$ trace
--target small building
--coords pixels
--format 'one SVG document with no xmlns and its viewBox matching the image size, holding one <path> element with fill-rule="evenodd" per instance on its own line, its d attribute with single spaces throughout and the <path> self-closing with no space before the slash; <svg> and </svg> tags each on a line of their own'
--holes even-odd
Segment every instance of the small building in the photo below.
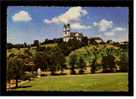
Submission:
<svg viewBox="0 0 136 99">
<path fill-rule="evenodd" d="M 92 37 L 94 38 L 90 38 L 88 41 L 88 44 L 103 44 L 105 42 L 99 37 Z"/>
<path fill-rule="evenodd" d="M 78 32 L 71 32 L 70 24 L 65 24 L 64 26 L 63 35 L 64 33 L 63 37 L 63 41 L 66 42 L 67 42 L 71 39 L 77 38 L 75 39 L 80 40 L 81 40 L 83 36 L 83 34 Z"/>
<path fill-rule="evenodd" d="M 125 42 L 120 42 L 121 45 L 128 45 L 128 41 L 123 41 Z"/>
<path fill-rule="evenodd" d="M 115 43 L 115 42 L 111 40 L 107 40 L 108 45 L 109 44 L 111 44 Z"/>
</svg>

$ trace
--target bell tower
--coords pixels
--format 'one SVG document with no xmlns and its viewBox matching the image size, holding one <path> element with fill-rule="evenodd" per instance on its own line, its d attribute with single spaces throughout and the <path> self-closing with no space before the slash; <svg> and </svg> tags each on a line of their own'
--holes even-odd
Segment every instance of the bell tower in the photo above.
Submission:
<svg viewBox="0 0 136 99">
<path fill-rule="evenodd" d="M 70 36 L 70 24 L 64 24 L 64 32 L 63 30 L 64 36 Z"/>
</svg>

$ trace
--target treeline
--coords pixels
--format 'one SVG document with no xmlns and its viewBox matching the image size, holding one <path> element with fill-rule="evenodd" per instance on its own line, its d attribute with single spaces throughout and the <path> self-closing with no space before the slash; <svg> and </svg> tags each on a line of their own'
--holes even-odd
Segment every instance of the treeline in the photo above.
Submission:
<svg viewBox="0 0 136 99">
<path fill-rule="evenodd" d="M 32 44 L 27 44 L 25 41 L 24 44 L 17 44 L 7 43 L 6 47 L 7 49 L 16 48 L 20 49 L 21 48 L 31 47 L 38 46 L 46 44 L 56 43 L 59 44 L 64 43 L 63 40 L 63 38 L 57 38 L 53 39 L 52 40 L 50 39 L 46 39 L 42 42 L 41 42 L 38 40 L 34 40 Z M 89 44 L 97 45 L 98 44 L 113 44 L 114 46 L 118 46 L 118 48 L 121 44 L 119 42 L 115 42 L 111 40 L 107 40 L 107 42 L 104 42 L 100 37 L 90 38 L 86 37 L 82 37 L 81 41 L 79 42 L 81 43 L 80 46 L 81 48 L 81 46 L 85 46 Z M 70 45 L 72 43 L 70 42 L 74 43 L 72 41 L 74 40 L 79 41 L 75 39 L 77 38 L 75 38 L 72 40 L 67 41 L 69 42 Z M 102 41 L 98 43 L 96 40 L 100 40 Z M 124 42 L 122 43 L 126 44 L 129 42 Z"/>
<path fill-rule="evenodd" d="M 7 47 L 6 45 L 7 49 L 16 48 L 20 49 L 21 48 L 32 47 L 40 45 L 48 44 L 53 43 L 59 43 L 63 41 L 63 39 L 61 38 L 57 38 L 59 39 L 55 39 L 49 40 L 51 39 L 46 39 L 42 42 L 41 42 L 38 40 L 34 40 L 32 44 L 28 44 L 24 42 L 23 44 L 17 44 L 7 43 Z"/>
</svg>

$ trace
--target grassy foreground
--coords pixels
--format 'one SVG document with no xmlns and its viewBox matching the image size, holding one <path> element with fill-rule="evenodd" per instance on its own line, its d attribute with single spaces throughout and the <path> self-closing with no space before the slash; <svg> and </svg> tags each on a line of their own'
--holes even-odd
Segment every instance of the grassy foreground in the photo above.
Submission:
<svg viewBox="0 0 136 99">
<path fill-rule="evenodd" d="M 14 90 L 27 91 L 128 91 L 128 73 L 101 73 L 99 74 L 89 74 L 77 75 L 73 75 L 55 76 L 47 76 L 35 79 L 35 80 L 21 84 L 24 88 L 18 88 Z M 28 86 L 30 87 L 27 87 Z"/>
</svg>

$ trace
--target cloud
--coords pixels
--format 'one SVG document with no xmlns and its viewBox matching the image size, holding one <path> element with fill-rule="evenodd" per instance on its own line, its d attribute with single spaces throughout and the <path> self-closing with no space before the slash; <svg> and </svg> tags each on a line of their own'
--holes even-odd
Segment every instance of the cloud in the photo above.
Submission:
<svg viewBox="0 0 136 99">
<path fill-rule="evenodd" d="M 16 22 L 19 21 L 17 22 L 23 21 L 28 22 L 26 21 L 31 21 L 32 19 L 32 18 L 28 12 L 23 10 L 17 13 L 13 16 L 12 15 L 12 20 Z"/>
<path fill-rule="evenodd" d="M 99 29 L 100 32 L 102 32 L 106 31 L 111 28 L 113 27 L 113 22 L 111 21 L 105 20 L 107 19 L 103 19 L 98 22 L 94 22 L 93 25 L 94 26 Z"/>
<path fill-rule="evenodd" d="M 119 41 L 128 41 L 128 36 L 124 35 L 126 36 L 124 36 L 120 38 L 119 37 Z"/>
<path fill-rule="evenodd" d="M 69 8 L 66 12 L 58 16 L 56 16 L 49 20 L 50 19 L 44 19 L 44 22 L 48 24 L 55 23 L 60 24 L 58 23 L 63 23 L 64 24 L 68 23 L 72 21 L 72 22 L 75 21 L 80 21 L 80 18 L 88 14 L 88 12 L 86 10 L 79 6 L 75 7 L 73 7 Z"/>
<path fill-rule="evenodd" d="M 85 25 L 78 23 L 73 23 L 72 25 L 71 23 L 71 28 L 74 29 L 90 29 L 91 27 L 92 26 Z"/>
<path fill-rule="evenodd" d="M 107 32 L 104 32 L 104 35 L 107 36 L 112 36 L 119 33 L 127 32 L 128 33 L 127 29 L 122 27 L 116 27 Z"/>
<path fill-rule="evenodd" d="M 111 39 L 115 41 L 121 41 L 119 42 L 124 41 L 128 41 L 128 28 L 126 27 L 115 27 L 111 29 L 105 32 L 104 32 L 100 34 L 104 36 L 104 38 L 106 38 L 107 40 Z"/>
<path fill-rule="evenodd" d="M 126 31 L 128 29 L 120 27 L 116 27 L 111 30 L 114 32 L 119 32 Z"/>
<path fill-rule="evenodd" d="M 107 36 L 111 36 L 115 35 L 115 33 L 110 31 L 109 32 L 105 32 L 104 35 Z"/>
</svg>

